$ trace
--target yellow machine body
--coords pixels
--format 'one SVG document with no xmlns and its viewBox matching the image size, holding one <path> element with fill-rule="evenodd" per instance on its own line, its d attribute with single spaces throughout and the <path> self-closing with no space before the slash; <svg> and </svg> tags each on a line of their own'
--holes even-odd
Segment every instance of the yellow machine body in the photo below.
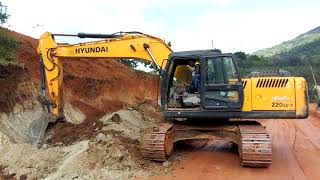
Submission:
<svg viewBox="0 0 320 180">
<path fill-rule="evenodd" d="M 308 102 L 307 85 L 305 79 L 300 77 L 253 77 L 255 78 L 242 79 L 243 81 L 244 99 L 243 104 L 242 111 L 246 112 L 255 111 L 257 112 L 262 111 L 296 111 L 296 117 L 299 118 L 308 117 Z"/>
</svg>

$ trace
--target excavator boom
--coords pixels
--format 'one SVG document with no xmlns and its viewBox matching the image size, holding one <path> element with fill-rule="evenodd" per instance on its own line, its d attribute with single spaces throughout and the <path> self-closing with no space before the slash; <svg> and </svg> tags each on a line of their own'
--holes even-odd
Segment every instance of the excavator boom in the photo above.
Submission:
<svg viewBox="0 0 320 180">
<path fill-rule="evenodd" d="M 63 65 L 62 58 L 84 57 L 95 58 L 107 58 L 118 59 L 122 58 L 133 59 L 139 59 L 154 63 L 159 70 L 166 66 L 168 56 L 172 51 L 169 45 L 165 43 L 162 39 L 146 34 L 138 32 L 121 32 L 113 34 L 92 34 L 80 33 L 76 35 L 58 34 L 53 34 L 46 32 L 39 39 L 38 53 L 40 54 L 41 80 L 41 96 L 39 99 L 43 106 L 44 112 L 40 118 L 32 124 L 30 136 L 33 144 L 41 144 L 45 131 L 49 122 L 53 122 L 60 118 L 63 118 Z M 100 38 L 99 40 L 74 44 L 58 44 L 54 38 L 56 36 L 75 36 L 81 38 Z"/>
<path fill-rule="evenodd" d="M 172 50 L 165 42 L 158 38 L 145 34 L 139 33 L 122 33 L 118 35 L 113 35 L 89 34 L 79 33 L 78 36 L 82 38 L 98 38 L 109 37 L 102 40 L 76 44 L 57 44 L 54 39 L 53 35 L 47 32 L 41 36 L 39 43 L 38 51 L 42 58 L 45 71 L 45 79 L 48 85 L 48 89 L 47 92 L 53 104 L 52 111 L 53 114 L 59 116 L 62 112 L 62 102 L 60 98 L 62 98 L 63 64 L 61 58 L 70 57 L 68 58 L 77 57 L 106 58 L 111 58 L 115 59 L 124 58 L 140 59 L 155 63 L 158 68 L 165 67 L 166 63 L 165 59 L 167 59 Z"/>
</svg>

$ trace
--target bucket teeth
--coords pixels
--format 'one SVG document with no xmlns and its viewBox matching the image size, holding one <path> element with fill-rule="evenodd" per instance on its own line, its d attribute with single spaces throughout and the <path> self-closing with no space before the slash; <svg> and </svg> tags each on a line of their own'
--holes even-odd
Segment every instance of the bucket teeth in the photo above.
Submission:
<svg viewBox="0 0 320 180">
<path fill-rule="evenodd" d="M 32 122 L 29 128 L 29 133 L 30 141 L 34 147 L 40 148 L 43 144 L 43 142 L 45 135 L 46 130 L 49 123 L 50 122 L 54 122 L 56 119 L 56 117 L 49 113 L 45 111 L 43 111 L 40 117 Z"/>
</svg>

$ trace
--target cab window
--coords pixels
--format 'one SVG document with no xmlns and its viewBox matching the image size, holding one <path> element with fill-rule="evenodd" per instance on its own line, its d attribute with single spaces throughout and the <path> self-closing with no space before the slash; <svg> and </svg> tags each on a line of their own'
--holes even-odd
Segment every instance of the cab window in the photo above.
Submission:
<svg viewBox="0 0 320 180">
<path fill-rule="evenodd" d="M 234 64 L 231 57 L 211 57 L 207 59 L 205 63 L 206 77 L 206 85 L 223 84 L 233 84 L 237 81 L 238 81 L 236 72 Z"/>
</svg>

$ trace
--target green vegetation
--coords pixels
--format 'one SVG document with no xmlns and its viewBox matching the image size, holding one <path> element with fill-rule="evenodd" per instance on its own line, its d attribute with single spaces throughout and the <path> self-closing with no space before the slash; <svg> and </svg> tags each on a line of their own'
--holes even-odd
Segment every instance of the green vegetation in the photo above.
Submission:
<svg viewBox="0 0 320 180">
<path fill-rule="evenodd" d="M 7 33 L 1 29 L 0 32 L 0 64 L 5 64 L 3 65 L 11 64 L 15 64 L 17 63 L 15 59 L 15 51 L 18 45 L 18 41 L 12 37 L 7 34 L 9 33 Z"/>
<path fill-rule="evenodd" d="M 306 33 L 302 34 L 295 38 L 291 40 L 287 41 L 275 46 L 261 50 L 258 51 L 252 54 L 254 54 L 260 56 L 269 57 L 273 57 L 273 56 L 282 54 L 288 52 L 286 53 L 292 52 L 293 49 L 304 47 L 307 44 L 312 43 L 316 41 L 320 41 L 320 27 L 318 27 Z"/>
<path fill-rule="evenodd" d="M 126 65 L 131 68 L 136 69 L 138 67 L 139 63 L 143 64 L 146 67 L 148 67 L 152 69 L 158 69 L 152 65 L 153 64 L 149 62 L 144 60 L 138 59 L 120 59 L 119 62 L 121 62 L 121 63 Z"/>
<path fill-rule="evenodd" d="M 3 65 L 10 64 L 16 64 L 15 57 L 15 51 L 18 45 L 18 41 L 14 38 L 9 35 L 5 30 L 0 27 L 0 64 L 5 64 Z M 9 14 L 7 14 L 7 7 L 0 2 L 0 23 L 1 25 L 5 23 L 9 17 Z"/>
<path fill-rule="evenodd" d="M 121 63 L 126 65 L 132 68 L 137 68 L 139 63 L 142 63 L 146 66 L 147 65 L 145 61 L 137 59 L 120 59 L 119 62 L 121 62 Z"/>
<path fill-rule="evenodd" d="M 255 70 L 275 70 L 282 69 L 290 72 L 294 76 L 302 76 L 307 80 L 308 84 L 310 101 L 314 101 L 317 99 L 316 94 L 314 88 L 315 84 L 312 75 L 310 67 L 312 67 L 318 84 L 320 83 L 320 27 L 303 34 L 292 40 L 282 43 L 271 48 L 261 50 L 254 53 L 250 55 L 243 52 L 238 52 L 234 53 L 239 60 L 238 64 L 239 64 L 242 76 L 244 76 Z"/>
<path fill-rule="evenodd" d="M 0 24 L 2 24 L 6 23 L 7 19 L 9 18 L 9 14 L 7 12 L 7 6 L 3 5 L 0 1 Z"/>
</svg>

